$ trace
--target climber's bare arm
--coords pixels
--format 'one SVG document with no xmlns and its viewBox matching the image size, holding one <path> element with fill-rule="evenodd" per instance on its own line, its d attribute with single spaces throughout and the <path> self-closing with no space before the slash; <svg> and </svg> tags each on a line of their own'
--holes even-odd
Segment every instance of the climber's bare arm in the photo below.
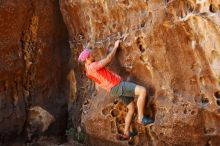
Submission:
<svg viewBox="0 0 220 146">
<path fill-rule="evenodd" d="M 115 43 L 114 47 L 111 51 L 105 58 L 100 61 L 100 63 L 104 66 L 108 65 L 110 63 L 114 56 L 116 52 L 120 42 L 120 40 L 117 40 Z"/>
</svg>

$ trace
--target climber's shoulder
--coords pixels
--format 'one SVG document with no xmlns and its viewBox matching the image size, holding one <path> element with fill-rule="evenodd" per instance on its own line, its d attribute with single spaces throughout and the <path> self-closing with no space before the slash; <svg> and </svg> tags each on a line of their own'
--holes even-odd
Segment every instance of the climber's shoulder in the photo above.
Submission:
<svg viewBox="0 0 220 146">
<path fill-rule="evenodd" d="M 87 65 L 87 68 L 90 69 L 98 70 L 104 67 L 101 61 L 96 61 L 94 62 L 90 63 L 92 64 Z"/>
</svg>

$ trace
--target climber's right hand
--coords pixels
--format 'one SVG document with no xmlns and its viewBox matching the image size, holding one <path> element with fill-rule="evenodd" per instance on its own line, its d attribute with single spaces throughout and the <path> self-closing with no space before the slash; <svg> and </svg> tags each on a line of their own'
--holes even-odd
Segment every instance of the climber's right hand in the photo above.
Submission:
<svg viewBox="0 0 220 146">
<path fill-rule="evenodd" d="M 114 47 L 111 51 L 105 58 L 100 61 L 101 62 L 103 66 L 105 66 L 109 64 L 113 58 L 116 52 L 120 42 L 120 40 L 117 40 L 115 43 Z"/>
</svg>

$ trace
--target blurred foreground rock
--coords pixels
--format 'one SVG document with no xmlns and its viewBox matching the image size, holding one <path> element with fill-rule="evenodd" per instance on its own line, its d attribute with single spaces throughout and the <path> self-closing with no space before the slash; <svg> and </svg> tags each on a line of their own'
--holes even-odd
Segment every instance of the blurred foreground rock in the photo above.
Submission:
<svg viewBox="0 0 220 146">
<path fill-rule="evenodd" d="M 68 42 L 68 34 L 60 12 L 59 3 L 57 0 L 5 0 L 0 0 L 0 72 L 0 145 L 8 145 L 7 142 L 11 142 L 21 135 L 22 137 L 26 124 L 25 124 L 28 114 L 28 110 L 30 107 L 39 106 L 46 110 L 54 116 L 56 120 L 48 130 L 47 134 L 59 135 L 65 132 L 67 122 L 68 108 L 69 86 L 70 82 L 67 78 L 69 71 L 70 50 Z"/>
</svg>

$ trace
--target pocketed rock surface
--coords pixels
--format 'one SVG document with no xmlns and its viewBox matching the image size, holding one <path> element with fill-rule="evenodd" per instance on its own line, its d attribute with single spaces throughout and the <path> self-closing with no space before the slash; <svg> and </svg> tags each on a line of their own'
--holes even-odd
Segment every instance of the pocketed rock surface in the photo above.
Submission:
<svg viewBox="0 0 220 146">
<path fill-rule="evenodd" d="M 211 145 L 215 146 L 220 145 L 220 84 L 220 2 L 217 0 L 125 0 L 96 0 L 92 1 L 84 0 L 60 0 L 60 5 L 62 14 L 69 33 L 70 45 L 76 57 L 87 43 L 92 47 L 97 59 L 104 57 L 107 53 L 108 49 L 112 47 L 116 39 L 123 38 L 114 60 L 109 67 L 122 76 L 124 80 L 129 80 L 146 87 L 148 90 L 148 103 L 145 110 L 147 114 L 155 119 L 154 125 L 146 127 L 139 125 L 135 122 L 133 124 L 135 128 L 140 134 L 129 144 L 144 145 Z M 116 99 L 97 87 L 97 93 L 91 95 L 91 98 L 84 105 L 82 117 L 82 122 L 86 131 L 89 135 L 88 139 L 88 143 L 92 145 L 110 145 L 114 144 L 121 145 L 127 145 L 127 142 L 120 142 L 115 139 L 115 134 L 120 133 L 124 123 L 123 118 L 126 113 L 126 108 L 119 102 L 112 102 Z"/>
</svg>

